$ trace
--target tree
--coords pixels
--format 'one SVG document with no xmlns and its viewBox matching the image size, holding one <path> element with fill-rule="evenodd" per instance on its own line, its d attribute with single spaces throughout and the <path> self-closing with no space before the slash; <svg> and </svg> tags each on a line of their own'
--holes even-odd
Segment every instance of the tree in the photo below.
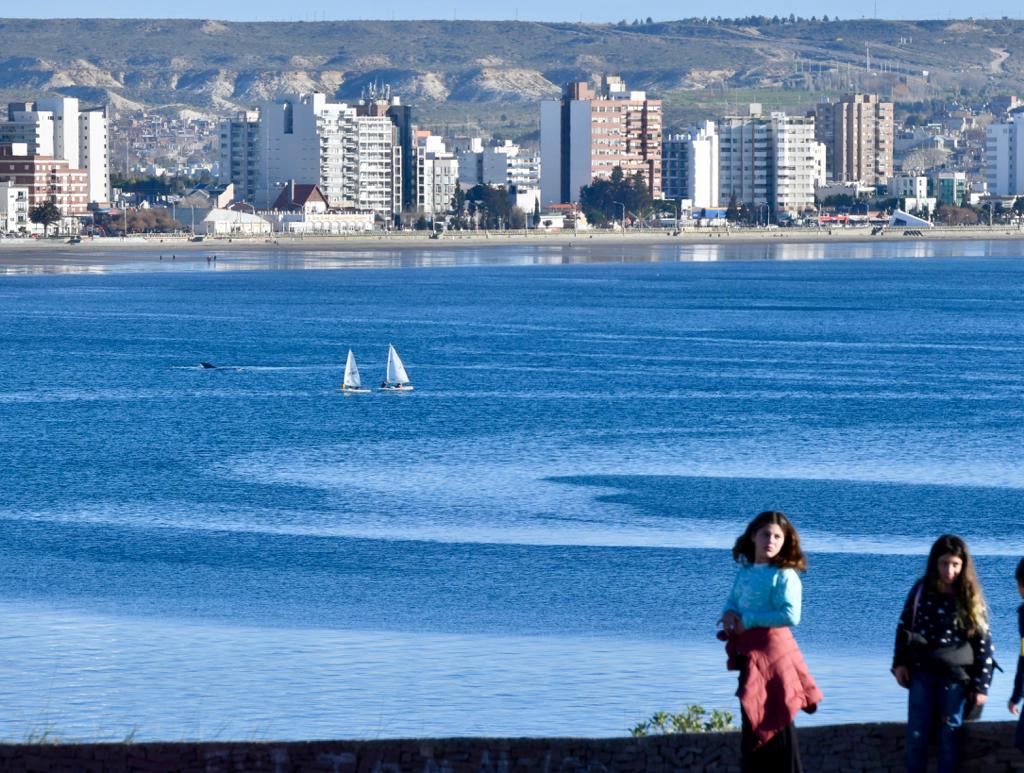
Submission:
<svg viewBox="0 0 1024 773">
<path fill-rule="evenodd" d="M 49 227 L 54 224 L 59 222 L 62 216 L 60 211 L 52 201 L 48 201 L 30 209 L 29 216 L 30 220 L 34 223 L 43 225 L 44 229 L 44 236 L 48 233 Z"/>
<path fill-rule="evenodd" d="M 642 219 L 650 215 L 653 210 L 653 200 L 643 174 L 639 172 L 627 179 L 620 167 L 614 167 L 609 179 L 596 179 L 589 185 L 582 188 L 580 192 L 580 206 L 589 221 L 598 224 L 611 222 L 631 216 L 635 219 Z"/>
<path fill-rule="evenodd" d="M 732 221 L 736 221 L 740 219 L 740 209 L 735 191 L 730 196 L 726 213 L 727 220 Z"/>
<path fill-rule="evenodd" d="M 115 215 L 107 214 L 97 214 L 94 223 L 108 233 L 115 234 L 123 234 L 126 223 L 128 232 L 141 233 L 167 233 L 181 230 L 183 226 L 179 221 L 171 218 L 169 210 L 162 207 L 155 207 L 133 210 Z"/>
<path fill-rule="evenodd" d="M 940 204 L 936 211 L 936 220 L 951 225 L 976 225 L 979 221 L 978 213 L 969 207 L 963 207 Z"/>
<path fill-rule="evenodd" d="M 478 217 L 480 226 L 486 229 L 497 229 L 508 228 L 512 221 L 514 205 L 509 198 L 507 189 L 503 187 L 495 187 L 479 184 L 469 190 L 466 194 L 466 199 L 470 213 Z"/>
</svg>

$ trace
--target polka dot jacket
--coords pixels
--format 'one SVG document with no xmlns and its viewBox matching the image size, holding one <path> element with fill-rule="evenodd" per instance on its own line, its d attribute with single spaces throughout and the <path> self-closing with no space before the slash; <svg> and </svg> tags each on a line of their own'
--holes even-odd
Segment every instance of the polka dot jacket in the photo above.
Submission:
<svg viewBox="0 0 1024 773">
<path fill-rule="evenodd" d="M 899 627 L 910 629 L 913 621 L 913 631 L 923 636 L 933 648 L 958 647 L 969 641 L 974 654 L 973 664 L 967 670 L 971 678 L 971 691 L 987 695 L 992 678 L 994 665 L 994 649 L 989 632 L 968 637 L 965 631 L 955 622 L 956 598 L 952 595 L 939 593 L 926 588 L 922 591 L 915 618 L 913 606 L 918 587 L 924 581 L 920 581 L 914 585 L 908 596 L 899 621 Z M 897 632 L 893 666 L 908 665 L 906 649 L 901 636 Z"/>
</svg>

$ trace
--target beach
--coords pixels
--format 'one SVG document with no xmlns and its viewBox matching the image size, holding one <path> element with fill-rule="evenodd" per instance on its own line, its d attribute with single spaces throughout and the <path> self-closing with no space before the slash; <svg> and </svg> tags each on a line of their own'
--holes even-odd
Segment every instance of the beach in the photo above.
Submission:
<svg viewBox="0 0 1024 773">
<path fill-rule="evenodd" d="M 276 236 L 272 238 L 207 238 L 197 243 L 183 236 L 155 235 L 121 238 L 87 238 L 73 245 L 65 239 L 0 239 L 0 266 L 30 265 L 43 259 L 52 266 L 97 266 L 138 261 L 140 257 L 205 262 L 208 256 L 229 257 L 240 254 L 295 252 L 308 253 L 360 253 L 369 258 L 380 252 L 409 252 L 445 250 L 477 250 L 508 246 L 632 248 L 665 245 L 794 245 L 876 243 L 917 244 L 932 242 L 1024 239 L 1024 231 L 1012 226 L 972 226 L 928 229 L 887 229 L 875 235 L 870 228 L 693 229 L 675 233 L 665 230 L 626 232 L 594 230 L 577 232 L 449 232 L 435 238 L 422 231 L 389 232 L 364 235 L 321 237 Z"/>
</svg>

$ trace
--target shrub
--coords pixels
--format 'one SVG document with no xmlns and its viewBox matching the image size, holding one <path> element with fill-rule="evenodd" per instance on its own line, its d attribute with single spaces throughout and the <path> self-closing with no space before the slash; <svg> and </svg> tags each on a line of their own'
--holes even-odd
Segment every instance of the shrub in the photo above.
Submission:
<svg viewBox="0 0 1024 773">
<path fill-rule="evenodd" d="M 662 711 L 656 712 L 647 720 L 639 723 L 630 729 L 630 734 L 635 737 L 675 733 L 714 732 L 734 729 L 733 714 L 728 711 L 713 709 L 709 712 L 701 705 L 690 705 L 683 711 L 675 714 Z"/>
</svg>

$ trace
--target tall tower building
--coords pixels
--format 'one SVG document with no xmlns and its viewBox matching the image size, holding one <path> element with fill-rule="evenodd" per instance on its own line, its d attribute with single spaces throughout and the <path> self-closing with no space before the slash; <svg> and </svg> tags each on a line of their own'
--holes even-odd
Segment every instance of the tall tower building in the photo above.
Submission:
<svg viewBox="0 0 1024 773">
<path fill-rule="evenodd" d="M 111 201 L 109 166 L 109 141 L 108 118 L 105 108 L 83 110 L 78 116 L 79 164 L 88 174 L 88 199 L 90 203 L 106 203 Z"/>
<path fill-rule="evenodd" d="M 432 217 L 449 212 L 455 192 L 459 187 L 459 159 L 452 153 L 448 152 L 442 138 L 423 130 L 415 132 L 416 186 L 416 211 L 422 215 Z"/>
<path fill-rule="evenodd" d="M 987 127 L 986 148 L 986 168 L 989 194 L 999 196 L 1007 196 L 1024 195 L 1024 110 L 1012 112 L 1006 123 L 992 124 Z"/>
<path fill-rule="evenodd" d="M 721 123 L 719 163 L 720 203 L 726 205 L 733 199 L 755 208 L 765 206 L 773 215 L 795 214 L 814 206 L 816 186 L 825 182 L 825 146 L 815 139 L 815 121 L 813 116 L 790 116 L 781 111 L 763 115 L 760 104 L 750 104 L 747 115 L 726 117 Z"/>
<path fill-rule="evenodd" d="M 233 183 L 238 197 L 250 202 L 270 199 L 272 194 L 276 195 L 275 191 L 267 190 L 261 191 L 257 190 L 261 178 L 258 172 L 259 156 L 257 152 L 259 137 L 259 111 L 240 111 L 232 118 L 221 121 L 219 132 L 220 145 L 219 150 L 219 181 L 223 184 Z"/>
<path fill-rule="evenodd" d="M 109 171 L 108 123 L 105 107 L 80 111 L 78 99 L 64 97 L 42 100 L 37 103 L 29 102 L 9 103 L 7 120 L 0 122 L 0 143 L 26 143 L 29 155 L 49 157 L 65 161 L 71 170 L 83 170 L 88 176 L 87 202 L 92 203 L 106 203 L 110 200 Z"/>
<path fill-rule="evenodd" d="M 36 109 L 50 113 L 53 121 L 54 151 L 53 155 L 68 162 L 71 168 L 77 169 L 82 168 L 80 164 L 79 129 L 79 103 L 77 98 L 62 97 L 40 100 Z"/>
<path fill-rule="evenodd" d="M 719 206 L 719 139 L 714 122 L 706 121 L 692 131 L 666 137 L 662 147 L 662 180 L 663 192 L 666 198 L 690 200 L 694 208 L 710 208 Z"/>
<path fill-rule="evenodd" d="M 655 198 L 662 198 L 661 181 L 662 100 L 648 99 L 644 91 L 628 91 L 622 79 L 616 76 L 605 76 L 597 93 L 585 82 L 567 83 L 562 100 L 544 100 L 541 105 L 541 197 L 544 204 L 577 202 L 580 188 L 599 178 L 608 178 L 616 166 L 628 177 L 641 172 Z"/>
<path fill-rule="evenodd" d="M 894 174 L 893 157 L 894 118 L 892 102 L 882 102 L 876 94 L 851 94 L 834 103 L 821 103 L 815 109 L 815 138 L 826 145 L 827 151 L 826 161 L 828 178 L 837 181 L 859 181 L 869 185 L 881 185 Z"/>
<path fill-rule="evenodd" d="M 331 208 L 375 213 L 391 219 L 401 212 L 401 148 L 399 144 L 399 129 L 385 111 L 360 111 L 344 103 L 330 103 L 323 93 L 295 94 L 276 101 L 262 102 L 258 111 L 247 111 L 221 124 L 220 182 L 233 184 L 243 197 L 259 206 L 270 207 L 283 187 L 291 182 L 308 185 L 318 185 Z"/>
</svg>

